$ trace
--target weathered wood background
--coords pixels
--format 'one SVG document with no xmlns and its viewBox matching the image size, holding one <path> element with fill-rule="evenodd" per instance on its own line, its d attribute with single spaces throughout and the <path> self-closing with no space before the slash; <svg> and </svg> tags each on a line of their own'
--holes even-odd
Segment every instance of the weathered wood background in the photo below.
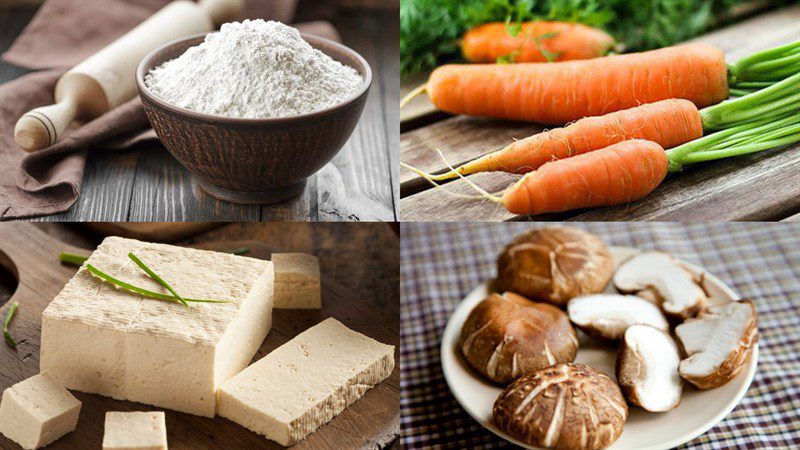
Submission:
<svg viewBox="0 0 800 450">
<path fill-rule="evenodd" d="M 330 5 L 335 15 L 330 18 L 341 35 L 344 43 L 364 56 L 372 67 L 374 78 L 365 110 L 350 140 L 333 160 L 310 179 L 305 192 L 297 198 L 277 205 L 240 205 L 218 200 L 203 192 L 193 183 L 190 174 L 157 142 L 144 144 L 131 151 L 107 153 L 98 148 L 89 154 L 79 200 L 65 213 L 42 217 L 34 220 L 61 221 L 396 221 L 399 201 L 397 146 L 399 138 L 399 33 L 397 9 L 339 10 Z M 6 50 L 35 13 L 36 7 L 0 7 L 0 53 Z M 0 83 L 16 78 L 29 71 L 0 62 Z M 313 20 L 319 17 L 308 11 L 298 10 L 298 20 Z"/>
<path fill-rule="evenodd" d="M 752 155 L 687 167 L 681 174 L 672 175 L 654 192 L 645 198 L 631 204 L 542 216 L 518 216 L 489 201 L 459 198 L 435 188 L 406 168 L 400 168 L 401 197 L 400 216 L 403 221 L 589 220 L 606 220 L 712 221 L 717 220 L 770 220 L 797 219 L 800 203 L 800 145 L 795 145 Z M 400 155 L 401 161 L 430 172 L 442 172 L 447 170 L 435 150 L 440 148 L 454 167 L 514 141 L 542 131 L 543 127 L 533 124 L 463 116 L 448 116 L 439 112 L 424 98 L 417 98 L 402 111 Z M 733 62 L 756 51 L 800 39 L 800 5 L 793 5 L 779 10 L 763 13 L 700 37 L 693 41 L 710 43 L 725 51 L 727 62 Z M 491 192 L 500 192 L 519 177 L 500 173 L 473 174 L 469 178 Z M 461 194 L 475 194 L 463 180 L 447 182 L 444 189 Z M 425 79 L 419 79 L 405 81 L 400 93 L 405 94 Z"/>
</svg>

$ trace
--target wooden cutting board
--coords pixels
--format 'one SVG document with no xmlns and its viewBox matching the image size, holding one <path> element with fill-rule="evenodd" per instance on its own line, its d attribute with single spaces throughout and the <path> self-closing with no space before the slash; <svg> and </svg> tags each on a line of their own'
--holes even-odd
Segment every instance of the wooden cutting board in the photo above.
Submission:
<svg viewBox="0 0 800 450">
<path fill-rule="evenodd" d="M 92 222 L 86 224 L 91 228 L 105 235 L 114 235 L 153 242 L 174 242 L 189 237 L 206 230 L 222 225 L 222 223 L 204 222 Z"/>
<path fill-rule="evenodd" d="M 28 223 L 9 223 L 0 225 L 0 265 L 16 276 L 19 285 L 10 300 L 0 307 L 0 317 L 4 319 L 14 300 L 20 302 L 9 330 L 18 343 L 16 350 L 0 343 L 0 391 L 39 372 L 39 349 L 42 311 L 78 269 L 58 263 L 58 253 L 63 251 L 83 254 L 87 252 L 59 241 Z M 387 344 L 399 346 L 399 297 L 387 302 L 386 293 L 399 293 L 396 287 L 387 290 L 377 286 L 389 282 L 397 284 L 397 268 L 373 264 L 353 252 L 342 252 L 335 257 L 343 263 L 368 265 L 368 270 L 347 271 L 355 279 L 348 281 L 344 272 L 325 271 L 322 261 L 323 310 L 274 310 L 272 329 L 254 359 L 259 359 L 302 331 L 328 317 L 335 317 L 351 328 Z M 295 447 L 321 449 L 368 448 L 383 447 L 399 436 L 399 370 L 397 366 L 390 377 Z M 282 447 L 224 418 L 218 417 L 211 419 L 164 409 L 166 414 L 169 449 L 269 449 Z M 161 410 L 153 406 L 117 400 L 98 395 L 71 391 L 83 404 L 76 430 L 47 447 L 52 449 L 101 448 L 105 413 L 111 411 Z M 248 246 L 252 249 L 246 256 L 269 259 L 272 250 L 259 241 L 246 241 L 203 243 L 202 248 L 222 250 Z M 363 286 L 365 272 L 376 281 L 366 283 L 367 289 L 374 289 L 373 296 L 352 288 L 357 285 Z M 0 449 L 20 449 L 18 445 L 0 435 Z M 397 244 L 383 250 L 397 252 Z M 396 349 L 395 362 L 400 360 Z M 346 261 L 355 257 L 360 261 Z"/>
</svg>

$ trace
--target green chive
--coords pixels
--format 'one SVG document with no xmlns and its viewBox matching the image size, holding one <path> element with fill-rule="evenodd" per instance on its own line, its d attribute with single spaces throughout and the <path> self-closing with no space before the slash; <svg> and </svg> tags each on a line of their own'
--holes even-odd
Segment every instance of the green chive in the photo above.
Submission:
<svg viewBox="0 0 800 450">
<path fill-rule="evenodd" d="M 237 248 L 225 251 L 227 252 L 225 253 L 230 253 L 236 255 L 241 255 L 246 254 L 250 252 L 250 247 L 240 247 L 242 248 Z"/>
<path fill-rule="evenodd" d="M 59 256 L 60 262 L 71 265 L 80 266 L 90 257 L 81 255 L 63 252 Z"/>
<path fill-rule="evenodd" d="M 86 264 L 86 269 L 93 275 L 109 283 L 118 287 L 143 296 L 156 299 L 178 302 L 176 298 L 171 295 L 162 294 L 157 292 L 150 291 L 146 289 L 138 287 L 117 279 L 103 272 L 90 264 Z M 210 303 L 228 303 L 231 301 L 223 300 L 215 300 L 199 299 L 183 298 L 187 302 Z"/>
<path fill-rule="evenodd" d="M 4 325 L 3 330 L 5 339 L 8 344 L 11 348 L 15 348 L 17 344 L 10 334 L 8 330 L 8 326 L 18 306 L 18 302 L 15 300 L 10 309 L 4 321 Z"/>
<path fill-rule="evenodd" d="M 138 266 L 154 280 L 165 288 L 176 298 L 187 307 L 189 307 L 188 303 L 184 299 L 164 280 L 158 275 L 151 270 L 148 266 L 131 252 L 128 254 L 129 258 L 135 262 Z"/>
</svg>

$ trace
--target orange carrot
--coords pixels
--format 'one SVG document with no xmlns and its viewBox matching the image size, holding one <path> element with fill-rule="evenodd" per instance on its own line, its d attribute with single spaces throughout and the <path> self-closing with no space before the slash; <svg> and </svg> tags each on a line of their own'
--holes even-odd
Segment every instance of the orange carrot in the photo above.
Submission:
<svg viewBox="0 0 800 450">
<path fill-rule="evenodd" d="M 510 212 L 517 214 L 536 214 L 565 211 L 580 208 L 626 203 L 643 197 L 655 189 L 665 177 L 668 171 L 668 158 L 663 148 L 656 143 L 644 140 L 627 140 L 596 151 L 549 163 L 526 175 L 504 193 L 501 201 Z"/>
<path fill-rule="evenodd" d="M 457 172 L 463 175 L 492 171 L 502 171 L 520 174 L 528 173 L 551 161 L 562 159 L 604 148 L 619 142 L 632 139 L 643 139 L 655 142 L 666 149 L 700 138 L 703 134 L 702 120 L 698 110 L 691 101 L 679 99 L 669 99 L 624 110 L 597 117 L 590 117 L 579 120 L 565 127 L 549 130 L 512 143 L 498 151 L 487 154 L 456 168 Z M 451 171 L 438 175 L 430 175 L 431 180 L 451 179 L 458 175 Z"/>
<path fill-rule="evenodd" d="M 611 56 L 586 60 L 551 63 L 528 63 L 504 65 L 444 65 L 433 71 L 425 87 L 431 100 L 438 108 L 451 113 L 540 122 L 550 124 L 564 124 L 584 117 L 597 116 L 643 104 L 671 98 L 688 99 L 700 108 L 728 98 L 727 69 L 722 51 L 707 44 L 688 44 L 646 52 Z"/>
<path fill-rule="evenodd" d="M 505 24 L 500 22 L 485 24 L 471 29 L 463 37 L 461 46 L 463 55 L 466 60 L 475 63 L 495 63 L 499 58 L 511 56 L 514 62 L 537 62 L 579 60 L 588 59 L 606 55 L 615 44 L 615 40 L 604 31 L 581 24 L 564 22 L 537 21 L 522 23 L 519 33 L 515 36 L 510 35 Z M 547 58 L 552 54 L 552 59 Z"/>
</svg>

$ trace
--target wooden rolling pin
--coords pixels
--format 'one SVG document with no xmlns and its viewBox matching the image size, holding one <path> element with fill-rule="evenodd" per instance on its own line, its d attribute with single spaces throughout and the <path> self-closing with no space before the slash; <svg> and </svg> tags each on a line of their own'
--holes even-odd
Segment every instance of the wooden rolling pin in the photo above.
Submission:
<svg viewBox="0 0 800 450">
<path fill-rule="evenodd" d="M 70 123 L 77 117 L 88 119 L 97 117 L 131 99 L 136 95 L 135 71 L 139 63 L 149 52 L 170 41 L 199 33 L 212 31 L 221 24 L 239 18 L 243 10 L 245 0 L 201 0 L 197 3 L 187 0 L 178 0 L 169 4 L 120 38 L 65 73 L 58 81 L 55 88 L 55 104 L 34 109 L 22 116 L 17 122 L 14 133 L 15 139 L 23 150 L 30 152 L 50 146 L 56 142 Z"/>
</svg>

